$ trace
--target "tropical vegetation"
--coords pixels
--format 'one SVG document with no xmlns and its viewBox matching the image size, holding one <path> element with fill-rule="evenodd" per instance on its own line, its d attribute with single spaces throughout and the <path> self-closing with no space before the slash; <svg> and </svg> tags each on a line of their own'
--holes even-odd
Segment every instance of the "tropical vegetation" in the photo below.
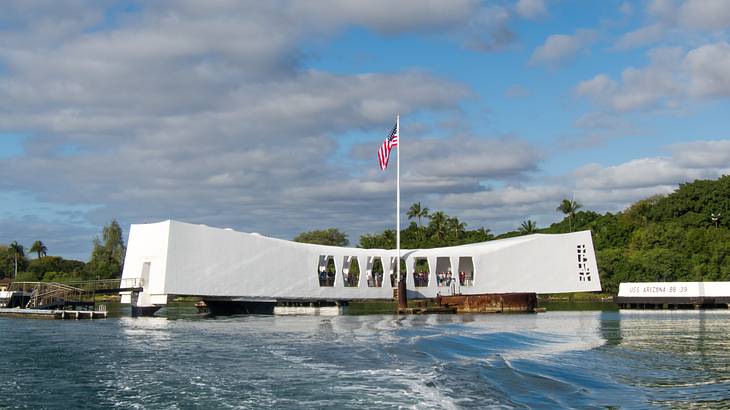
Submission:
<svg viewBox="0 0 730 410">
<path fill-rule="evenodd" d="M 622 212 L 601 214 L 588 210 L 579 211 L 580 206 L 564 206 L 567 200 L 563 200 L 558 208 L 566 217 L 562 220 L 536 232 L 547 233 L 560 233 L 582 230 L 591 230 L 600 275 L 604 292 L 616 293 L 620 282 L 646 281 L 730 281 L 730 176 L 724 176 L 716 180 L 700 180 L 680 185 L 678 189 L 669 195 L 655 196 L 638 201 Z M 521 235 L 520 230 L 500 234 L 499 238 Z"/>
<path fill-rule="evenodd" d="M 38 258 L 39 259 L 47 255 L 47 247 L 42 241 L 38 240 L 33 243 L 33 244 L 29 250 L 29 252 L 36 253 Z"/>
<path fill-rule="evenodd" d="M 293 239 L 296 242 L 308 243 L 335 246 L 346 246 L 350 243 L 346 234 L 335 228 L 330 228 L 323 230 L 314 230 L 301 233 Z"/>
<path fill-rule="evenodd" d="M 0 245 L 0 278 L 9 277 L 19 281 L 56 281 L 65 282 L 79 280 L 114 278 L 121 277 L 125 252 L 126 250 L 123 239 L 123 232 L 116 220 L 112 220 L 109 224 L 104 226 L 101 238 L 95 238 L 93 242 L 93 249 L 88 263 L 80 261 L 63 258 L 59 256 L 48 256 L 48 247 L 44 242 L 37 239 L 27 251 L 38 256 L 34 259 L 29 259 L 24 246 L 15 241 L 8 245 Z"/>
</svg>

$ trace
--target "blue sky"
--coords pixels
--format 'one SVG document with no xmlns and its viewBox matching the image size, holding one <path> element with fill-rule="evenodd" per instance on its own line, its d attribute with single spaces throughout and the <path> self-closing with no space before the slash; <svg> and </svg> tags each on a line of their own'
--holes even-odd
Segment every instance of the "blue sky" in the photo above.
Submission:
<svg viewBox="0 0 730 410">
<path fill-rule="evenodd" d="M 560 219 L 555 209 L 560 199 L 573 196 L 590 210 L 615 212 L 646 196 L 669 193 L 683 182 L 727 174 L 730 149 L 726 121 L 730 106 L 730 2 L 719 0 L 578 1 L 560 0 L 356 2 L 327 0 L 266 2 L 95 1 L 77 0 L 64 3 L 8 1 L 0 18 L 0 102 L 0 226 L 0 243 L 44 241 L 52 254 L 85 260 L 102 226 L 116 217 L 127 231 L 129 224 L 173 219 L 289 238 L 304 230 L 337 227 L 347 232 L 354 245 L 359 235 L 393 227 L 394 169 L 378 170 L 374 152 L 401 113 L 403 204 L 417 201 L 498 233 L 510 230 L 529 218 L 544 226 Z"/>
</svg>

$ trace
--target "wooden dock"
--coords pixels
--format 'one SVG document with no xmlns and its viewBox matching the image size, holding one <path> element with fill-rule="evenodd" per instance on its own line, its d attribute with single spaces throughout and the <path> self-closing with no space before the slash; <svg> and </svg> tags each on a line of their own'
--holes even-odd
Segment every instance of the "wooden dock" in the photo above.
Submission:
<svg viewBox="0 0 730 410">
<path fill-rule="evenodd" d="M 108 317 L 108 312 L 105 310 L 62 310 L 40 309 L 6 308 L 0 308 L 0 316 L 9 317 L 16 317 L 38 319 L 102 319 Z"/>
</svg>

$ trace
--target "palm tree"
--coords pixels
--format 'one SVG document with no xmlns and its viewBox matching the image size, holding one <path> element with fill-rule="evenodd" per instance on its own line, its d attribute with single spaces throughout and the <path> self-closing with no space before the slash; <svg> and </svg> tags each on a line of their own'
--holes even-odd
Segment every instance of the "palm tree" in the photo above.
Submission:
<svg viewBox="0 0 730 410">
<path fill-rule="evenodd" d="M 24 247 L 21 245 L 17 243 L 17 241 L 12 242 L 9 247 L 12 252 L 13 252 L 14 258 L 14 278 L 17 277 L 18 263 L 18 257 L 23 257 L 24 255 Z"/>
<path fill-rule="evenodd" d="M 408 219 L 417 218 L 419 227 L 422 227 L 421 218 L 429 216 L 429 207 L 422 207 L 420 202 L 416 203 L 412 204 L 407 213 Z"/>
<path fill-rule="evenodd" d="M 447 229 L 447 224 L 448 216 L 442 211 L 437 211 L 429 216 L 430 220 L 429 228 L 433 231 L 433 236 L 439 240 L 443 240 L 445 237 Z"/>
<path fill-rule="evenodd" d="M 569 222 L 569 230 L 572 231 L 572 220 L 575 216 L 577 210 L 583 207 L 581 204 L 574 200 L 563 199 L 560 204 L 555 210 L 561 212 L 568 216 Z"/>
<path fill-rule="evenodd" d="M 457 217 L 448 218 L 446 222 L 449 233 L 452 233 L 457 240 L 465 231 L 466 229 L 466 223 L 460 222 Z"/>
<path fill-rule="evenodd" d="M 42 241 L 38 240 L 33 243 L 33 244 L 30 249 L 29 252 L 33 252 L 37 253 L 39 259 L 43 256 L 47 256 L 47 247 Z"/>
<path fill-rule="evenodd" d="M 527 220 L 522 222 L 520 228 L 519 227 L 519 232 L 524 235 L 529 234 L 531 234 L 537 232 L 537 227 L 536 222 L 531 220 Z"/>
</svg>

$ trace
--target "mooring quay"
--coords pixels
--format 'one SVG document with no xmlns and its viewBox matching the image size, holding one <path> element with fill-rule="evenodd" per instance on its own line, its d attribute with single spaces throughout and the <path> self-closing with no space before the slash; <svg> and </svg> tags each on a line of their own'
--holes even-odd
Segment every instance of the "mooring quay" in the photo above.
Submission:
<svg viewBox="0 0 730 410">
<path fill-rule="evenodd" d="M 107 318 L 108 314 L 107 310 L 61 310 L 57 309 L 53 310 L 49 309 L 35 309 L 13 308 L 0 308 L 0 316 L 29 318 L 48 319 L 94 319 Z"/>
<path fill-rule="evenodd" d="M 730 282 L 641 282 L 639 283 L 620 283 L 618 296 L 614 300 L 621 309 L 711 309 L 715 308 L 727 309 L 730 303 Z"/>
<path fill-rule="evenodd" d="M 103 280 L 81 281 L 65 283 L 49 282 L 13 282 L 7 291 L 0 291 L 0 315 L 8 316 L 36 318 L 75 319 L 86 319 L 107 318 L 107 313 L 105 309 L 97 309 L 96 302 L 96 295 L 109 294 L 118 294 L 122 292 L 142 292 L 144 283 L 139 279 L 113 279 L 111 280 Z"/>
</svg>

